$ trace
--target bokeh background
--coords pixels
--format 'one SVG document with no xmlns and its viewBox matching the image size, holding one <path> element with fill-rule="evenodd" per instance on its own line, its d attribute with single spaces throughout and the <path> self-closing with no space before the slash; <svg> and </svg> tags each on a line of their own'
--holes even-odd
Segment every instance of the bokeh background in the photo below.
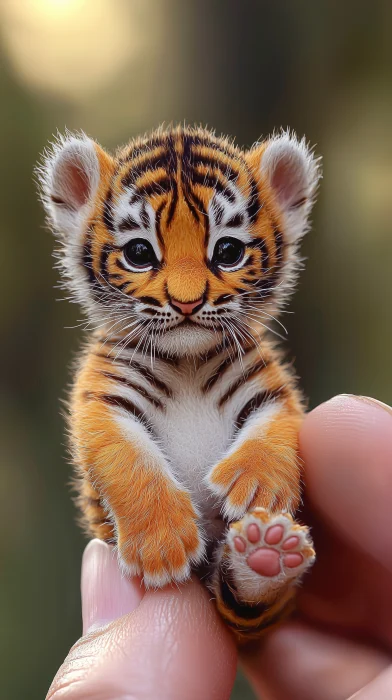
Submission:
<svg viewBox="0 0 392 700">
<path fill-rule="evenodd" d="M 68 486 L 69 477 L 60 404 L 70 378 L 69 367 L 81 340 L 79 309 L 60 300 L 52 264 L 52 239 L 45 229 L 32 178 L 33 163 L 57 129 L 83 129 L 109 149 L 163 122 L 201 122 L 236 137 L 239 145 L 248 145 L 283 124 L 307 136 L 324 158 L 324 178 L 314 216 L 314 229 L 303 245 L 308 264 L 285 322 L 289 331 L 288 343 L 311 407 L 338 392 L 373 395 L 386 402 L 392 402 L 391 350 L 392 174 L 392 46 L 391 37 L 392 3 L 388 0 L 280 0 L 276 2 L 235 0 L 0 0 L 0 115 L 1 183 L 0 192 L 2 351 L 2 463 L 0 481 L 1 568 L 0 697 L 9 700 L 42 700 L 57 668 L 80 631 L 79 572 L 84 539 L 76 527 Z M 240 676 L 233 697 L 239 699 L 253 696 Z"/>
</svg>

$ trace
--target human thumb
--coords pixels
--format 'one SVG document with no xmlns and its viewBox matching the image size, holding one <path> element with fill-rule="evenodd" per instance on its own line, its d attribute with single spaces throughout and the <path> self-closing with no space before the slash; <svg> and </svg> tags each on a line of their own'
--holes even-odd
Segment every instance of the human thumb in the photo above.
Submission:
<svg viewBox="0 0 392 700">
<path fill-rule="evenodd" d="M 236 669 L 236 652 L 233 640 L 221 621 L 209 599 L 206 589 L 196 580 L 179 588 L 170 587 L 157 591 L 143 591 L 139 580 L 126 578 L 120 572 L 111 547 L 95 539 L 86 549 L 82 572 L 82 598 L 84 635 L 74 646 L 55 677 L 46 700 L 115 700 L 129 698 L 146 700 L 158 697 L 162 700 L 229 700 Z"/>
</svg>

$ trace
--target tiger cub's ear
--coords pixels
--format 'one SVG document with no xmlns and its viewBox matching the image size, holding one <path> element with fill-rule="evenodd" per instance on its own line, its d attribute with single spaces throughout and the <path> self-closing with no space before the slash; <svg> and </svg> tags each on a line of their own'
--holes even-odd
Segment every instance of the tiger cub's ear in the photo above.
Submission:
<svg viewBox="0 0 392 700">
<path fill-rule="evenodd" d="M 113 161 L 99 146 L 82 133 L 75 135 L 71 134 L 60 136 L 49 151 L 45 152 L 42 162 L 37 169 L 37 173 L 43 202 L 50 221 L 57 233 L 67 236 L 76 235 L 91 212 L 102 182 L 107 180 L 113 169 Z"/>
<path fill-rule="evenodd" d="M 306 142 L 305 138 L 299 140 L 294 133 L 282 131 L 279 135 L 274 135 L 270 139 L 251 150 L 249 154 L 254 165 L 256 156 L 258 160 L 259 174 L 263 182 L 267 182 L 273 193 L 284 219 L 284 229 L 288 242 L 296 242 L 308 231 L 308 218 L 316 196 L 318 182 L 321 176 L 321 158 L 316 158 Z"/>
</svg>

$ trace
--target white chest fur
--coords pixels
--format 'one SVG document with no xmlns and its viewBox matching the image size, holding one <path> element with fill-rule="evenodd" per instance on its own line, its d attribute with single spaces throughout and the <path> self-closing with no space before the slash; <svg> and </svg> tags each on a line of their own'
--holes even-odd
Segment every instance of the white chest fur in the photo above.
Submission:
<svg viewBox="0 0 392 700">
<path fill-rule="evenodd" d="M 136 383 L 151 393 L 151 376 L 141 370 L 141 362 L 137 356 L 126 369 L 122 366 L 122 373 L 130 382 L 130 386 L 119 385 L 115 389 L 143 410 L 157 438 L 170 470 L 178 482 L 190 492 L 193 502 L 210 533 L 217 532 L 222 524 L 219 515 L 220 507 L 206 485 L 204 478 L 210 470 L 229 451 L 235 432 L 235 421 L 240 409 L 262 386 L 263 382 L 256 376 L 245 381 L 246 369 L 254 363 L 256 358 L 261 360 L 256 349 L 246 356 L 245 366 L 237 360 L 226 363 L 220 354 L 197 368 L 192 361 L 181 360 L 176 366 L 157 360 L 151 370 L 157 380 L 166 386 L 166 392 L 159 391 L 159 384 L 155 386 L 160 402 L 159 407 L 146 399 L 142 392 L 137 392 Z M 120 420 L 128 422 L 135 419 L 124 417 Z M 234 386 L 235 392 L 229 389 Z M 143 364 L 146 368 L 144 357 Z"/>
<path fill-rule="evenodd" d="M 154 414 L 154 425 L 164 451 L 168 458 L 177 479 L 190 491 L 194 503 L 204 515 L 210 512 L 212 505 L 203 478 L 212 466 L 217 463 L 228 447 L 233 431 L 233 426 L 217 407 L 216 398 L 212 393 L 203 393 L 200 380 L 197 374 L 191 375 L 183 372 L 178 378 L 178 385 L 174 397 L 167 402 L 165 412 Z"/>
</svg>

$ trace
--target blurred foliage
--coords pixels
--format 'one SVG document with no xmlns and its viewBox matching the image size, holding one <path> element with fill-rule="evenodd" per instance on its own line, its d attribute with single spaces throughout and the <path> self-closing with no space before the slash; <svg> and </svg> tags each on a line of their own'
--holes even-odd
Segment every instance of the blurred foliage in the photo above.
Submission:
<svg viewBox="0 0 392 700">
<path fill-rule="evenodd" d="M 283 124 L 303 133 L 324 157 L 324 178 L 314 216 L 314 228 L 304 244 L 304 256 L 309 258 L 290 311 L 284 318 L 290 334 L 287 344 L 312 406 L 338 392 L 367 394 L 392 402 L 392 380 L 389 365 L 392 344 L 391 299 L 392 141 L 389 134 L 392 114 L 392 45 L 390 39 L 392 5 L 388 0 L 306 1 L 287 2 L 195 0 L 149 0 L 0 0 L 0 87 L 2 290 L 0 297 L 3 336 L 2 443 L 4 454 L 1 475 L 1 616 L 0 657 L 4 665 L 0 677 L 0 697 L 9 700 L 40 700 L 69 648 L 80 632 L 79 573 L 83 539 L 77 528 L 68 487 L 70 472 L 66 459 L 64 423 L 59 410 L 69 377 L 68 368 L 81 340 L 77 329 L 79 309 L 60 301 L 51 259 L 52 240 L 45 229 L 32 178 L 33 164 L 56 129 L 82 129 L 110 148 L 164 121 L 201 122 L 236 137 L 238 143 L 245 146 Z M 233 698 L 253 697 L 240 678 Z"/>
</svg>

